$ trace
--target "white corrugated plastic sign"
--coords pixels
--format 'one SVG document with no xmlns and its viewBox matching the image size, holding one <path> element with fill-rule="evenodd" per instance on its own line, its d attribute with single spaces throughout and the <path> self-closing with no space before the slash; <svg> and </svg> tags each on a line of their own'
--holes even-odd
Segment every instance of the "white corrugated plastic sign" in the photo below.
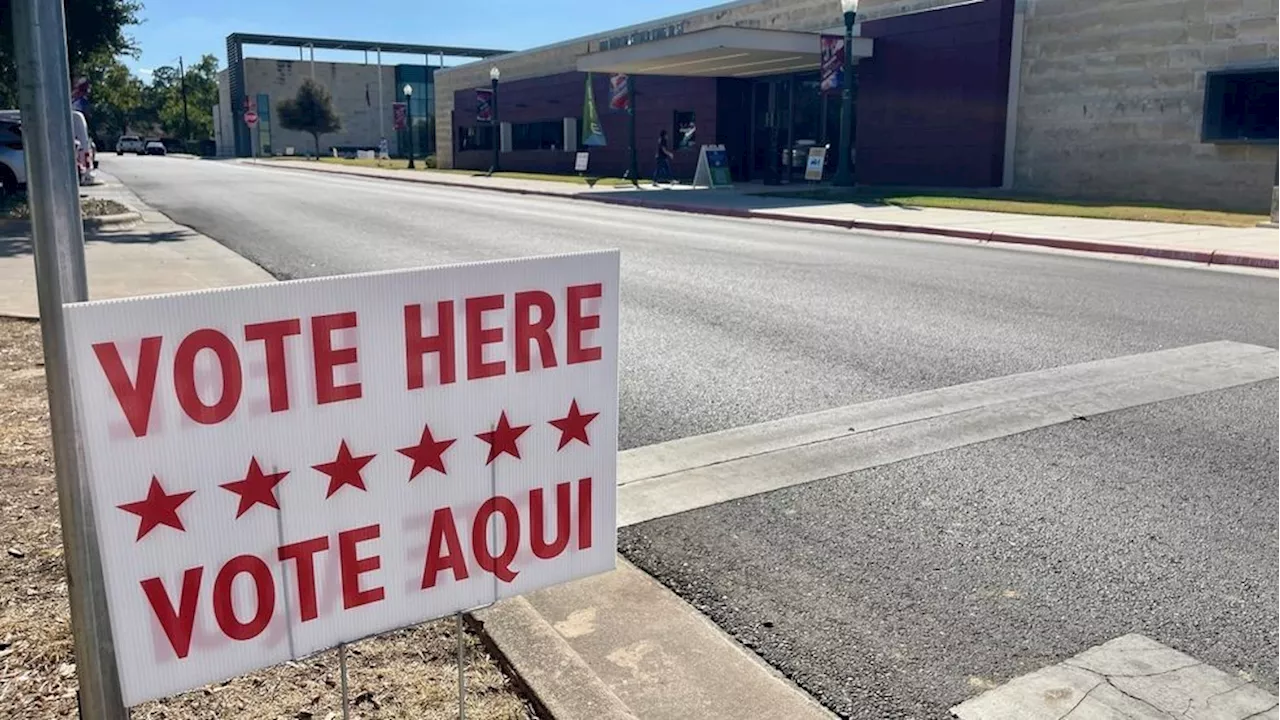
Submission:
<svg viewBox="0 0 1280 720">
<path fill-rule="evenodd" d="M 617 376 L 619 255 L 611 251 L 329 278 L 175 295 L 75 304 L 66 307 L 78 420 L 125 699 L 130 706 L 351 641 L 613 568 L 616 543 Z"/>
</svg>

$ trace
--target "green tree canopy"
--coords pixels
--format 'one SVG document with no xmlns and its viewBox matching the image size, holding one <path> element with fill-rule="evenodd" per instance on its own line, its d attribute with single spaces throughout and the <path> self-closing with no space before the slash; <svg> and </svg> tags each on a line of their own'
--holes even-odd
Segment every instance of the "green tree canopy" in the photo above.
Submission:
<svg viewBox="0 0 1280 720">
<path fill-rule="evenodd" d="M 133 0 L 64 0 L 67 34 L 69 67 L 73 76 L 89 75 L 95 64 L 105 65 L 104 59 L 110 60 L 120 55 L 136 56 L 137 49 L 132 39 L 123 32 L 126 27 L 137 23 L 141 5 Z M 16 64 L 14 56 L 12 0 L 0 0 L 0 108 L 18 107 Z"/>
<path fill-rule="evenodd" d="M 312 134 L 315 145 L 316 155 L 319 156 L 319 138 L 321 134 L 331 133 L 341 129 L 341 121 L 333 110 L 331 97 L 328 91 L 322 86 L 308 78 L 304 80 L 295 97 L 281 101 L 276 108 L 278 119 L 283 128 Z"/>
</svg>

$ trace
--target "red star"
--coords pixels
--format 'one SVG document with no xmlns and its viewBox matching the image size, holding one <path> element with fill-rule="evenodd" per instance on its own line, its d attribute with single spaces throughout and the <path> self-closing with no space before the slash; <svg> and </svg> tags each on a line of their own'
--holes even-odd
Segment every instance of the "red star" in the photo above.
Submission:
<svg viewBox="0 0 1280 720">
<path fill-rule="evenodd" d="M 442 455 L 449 447 L 456 442 L 456 439 L 443 440 L 436 441 L 433 437 L 428 425 L 424 425 L 424 429 L 417 445 L 398 449 L 399 453 L 413 460 L 413 465 L 409 479 L 411 483 L 423 470 L 430 468 L 442 474 L 447 474 Z"/>
<path fill-rule="evenodd" d="M 342 439 L 337 456 L 334 461 L 313 466 L 314 469 L 330 476 L 330 480 L 326 498 L 330 497 L 345 485 L 350 485 L 362 490 L 367 491 L 360 473 L 363 468 L 374 458 L 375 454 L 353 457 L 346 443 Z"/>
<path fill-rule="evenodd" d="M 491 464 L 500 454 L 505 453 L 519 459 L 520 455 L 516 441 L 531 426 L 511 426 L 503 410 L 496 427 L 493 431 L 477 434 L 476 437 L 490 444 L 490 448 L 486 464 Z"/>
<path fill-rule="evenodd" d="M 275 487 L 289 474 L 287 471 L 270 474 L 263 473 L 255 456 L 251 460 L 248 471 L 244 479 L 219 485 L 223 488 L 240 495 L 236 519 L 241 516 L 256 504 L 263 504 L 279 510 L 278 501 L 274 491 Z"/>
<path fill-rule="evenodd" d="M 557 451 L 561 450 L 571 442 L 576 439 L 587 445 L 591 445 L 587 433 L 587 427 L 600 413 L 581 413 L 575 399 L 572 403 L 567 416 L 560 419 L 549 421 L 549 423 L 561 431 L 561 435 Z"/>
<path fill-rule="evenodd" d="M 157 478 L 153 475 L 146 499 L 141 501 L 119 505 L 119 509 L 136 515 L 141 518 L 137 535 L 135 541 L 139 541 L 158 525 L 164 525 L 185 532 L 185 528 L 176 511 L 195 491 L 180 492 L 171 495 L 166 493 Z"/>
</svg>

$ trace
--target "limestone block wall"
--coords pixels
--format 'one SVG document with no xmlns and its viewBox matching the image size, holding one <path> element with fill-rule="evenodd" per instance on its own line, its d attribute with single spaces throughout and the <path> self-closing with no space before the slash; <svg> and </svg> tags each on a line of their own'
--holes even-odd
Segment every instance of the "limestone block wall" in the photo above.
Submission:
<svg viewBox="0 0 1280 720">
<path fill-rule="evenodd" d="M 1277 3 L 1273 0 L 1027 0 L 1014 158 L 1014 182 L 1017 189 L 1054 194 L 1157 201 L 1266 212 L 1276 172 L 1277 145 L 1212 144 L 1200 142 L 1207 71 L 1246 66 L 1275 66 L 1277 55 Z"/>
<path fill-rule="evenodd" d="M 756 0 L 751 2 L 736 2 L 720 5 L 679 17 L 662 19 L 532 50 L 466 64 L 436 73 L 436 110 L 437 158 L 442 167 L 453 167 L 453 129 L 454 92 L 462 89 L 489 86 L 489 68 L 498 65 L 503 81 L 554 75 L 575 70 L 578 56 L 599 50 L 599 41 L 636 31 L 679 24 L 684 33 L 722 26 L 733 26 L 808 32 L 816 32 L 842 26 L 839 3 L 834 0 Z M 878 6 L 897 4 L 888 0 L 864 0 L 861 10 L 873 10 Z"/>
<path fill-rule="evenodd" d="M 326 152 L 330 146 L 358 146 L 376 148 L 379 140 L 378 66 L 347 63 L 315 62 L 315 79 L 333 96 L 333 106 L 342 122 L 342 131 L 320 136 L 321 153 Z M 286 146 L 293 146 L 299 154 L 313 150 L 313 140 L 309 134 L 286 130 L 281 126 L 276 108 L 280 101 L 294 97 L 304 80 L 311 77 L 311 62 L 305 61 L 248 58 L 244 60 L 246 89 L 250 95 L 265 93 L 270 96 L 272 128 L 271 133 L 273 150 L 280 155 Z M 398 152 L 392 114 L 392 103 L 395 98 L 395 65 L 382 65 L 383 101 L 381 106 L 383 128 L 393 154 Z"/>
</svg>

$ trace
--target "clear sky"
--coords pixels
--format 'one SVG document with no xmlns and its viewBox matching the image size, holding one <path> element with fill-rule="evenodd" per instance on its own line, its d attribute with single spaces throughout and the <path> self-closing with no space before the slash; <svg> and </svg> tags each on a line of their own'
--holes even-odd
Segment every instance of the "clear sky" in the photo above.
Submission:
<svg viewBox="0 0 1280 720">
<path fill-rule="evenodd" d="M 521 50 L 720 4 L 726 0 L 143 0 L 142 23 L 127 30 L 139 44 L 142 56 L 125 62 L 145 77 L 150 69 L 210 53 L 218 55 L 220 69 L 225 67 L 225 38 L 231 31 Z M 249 56 L 296 57 L 297 49 L 282 50 L 254 47 L 246 49 Z M 361 53 L 317 53 L 316 59 L 362 61 Z M 384 64 L 406 60 L 384 54 Z"/>
</svg>

